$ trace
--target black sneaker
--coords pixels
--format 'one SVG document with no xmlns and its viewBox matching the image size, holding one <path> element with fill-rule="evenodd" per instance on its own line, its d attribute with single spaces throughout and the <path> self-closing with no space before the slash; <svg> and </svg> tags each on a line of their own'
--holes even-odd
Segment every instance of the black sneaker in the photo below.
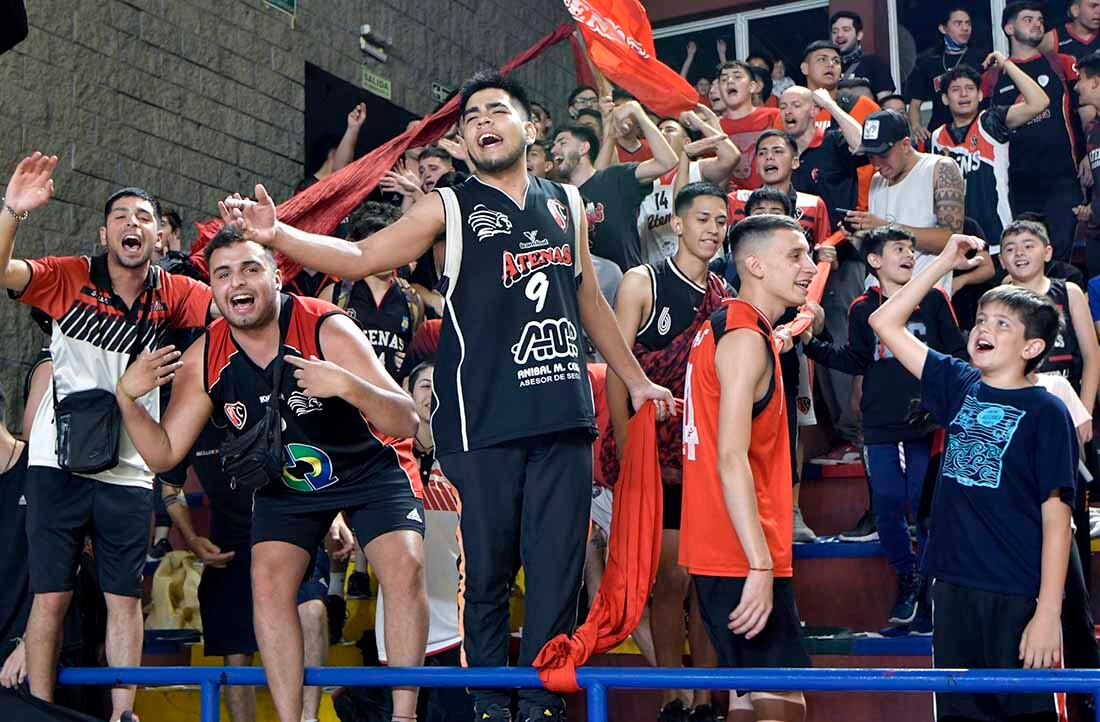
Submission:
<svg viewBox="0 0 1100 722">
<path fill-rule="evenodd" d="M 909 634 L 913 636 L 932 636 L 933 632 L 933 623 L 932 610 L 930 605 L 923 602 L 918 602 L 915 615 L 909 626 Z"/>
<path fill-rule="evenodd" d="M 346 603 L 345 599 L 337 595 L 328 595 L 326 598 L 326 608 L 328 620 L 330 645 L 338 644 L 342 641 L 343 629 L 346 618 Z"/>
<path fill-rule="evenodd" d="M 496 704 L 492 704 L 481 710 L 475 710 L 475 716 L 476 722 L 512 722 L 511 714 L 509 709 Z"/>
<path fill-rule="evenodd" d="M 676 699 L 664 705 L 661 709 L 658 716 L 658 722 L 689 722 L 689 711 L 686 707 L 681 699 Z"/>
<path fill-rule="evenodd" d="M 173 547 L 168 539 L 164 538 L 157 542 L 151 546 L 147 556 L 147 561 L 160 561 L 167 553 L 172 551 Z"/>
<path fill-rule="evenodd" d="M 522 722 L 566 722 L 566 714 L 564 708 L 544 707 L 530 708 Z"/>
<path fill-rule="evenodd" d="M 920 580 L 918 575 L 914 572 L 898 576 L 898 585 L 896 602 L 890 613 L 889 622 L 893 624 L 908 624 L 913 621 L 916 612 Z"/>
<path fill-rule="evenodd" d="M 878 541 L 879 537 L 874 516 L 869 508 L 861 517 L 853 529 L 842 533 L 838 535 L 839 540 L 846 542 L 867 542 Z"/>
<path fill-rule="evenodd" d="M 696 705 L 688 717 L 689 722 L 719 722 L 719 718 L 713 705 L 709 704 Z"/>
<path fill-rule="evenodd" d="M 346 597 L 350 599 L 362 599 L 371 597 L 369 575 L 365 572 L 356 571 L 349 575 L 347 582 Z"/>
</svg>

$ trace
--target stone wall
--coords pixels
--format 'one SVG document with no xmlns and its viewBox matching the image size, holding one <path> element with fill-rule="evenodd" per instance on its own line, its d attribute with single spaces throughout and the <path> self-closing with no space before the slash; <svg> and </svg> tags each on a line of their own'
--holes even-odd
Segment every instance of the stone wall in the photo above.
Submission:
<svg viewBox="0 0 1100 722">
<path fill-rule="evenodd" d="M 16 240 L 15 257 L 96 252 L 103 200 L 115 188 L 130 184 L 145 187 L 181 213 L 187 226 L 216 212 L 216 200 L 263 181 L 277 199 L 284 199 L 302 175 L 306 61 L 358 86 L 363 66 L 392 80 L 394 103 L 420 115 L 433 110 L 432 80 L 454 87 L 478 68 L 498 66 L 567 18 L 557 0 L 300 0 L 294 18 L 257 0 L 34 0 L 29 2 L 30 37 L 0 58 L 0 176 L 3 183 L 17 159 L 36 149 L 60 156 L 54 199 L 22 226 Z M 0 303 L 0 323 L 7 338 L 0 353 L 0 381 L 8 392 L 9 426 L 18 429 L 23 375 L 45 337 L 31 325 L 26 308 L 12 301 Z M 556 115 L 573 83 L 572 59 L 562 44 L 516 74 Z M 367 57 L 359 49 L 358 27 L 365 22 L 394 42 L 385 65 Z"/>
</svg>

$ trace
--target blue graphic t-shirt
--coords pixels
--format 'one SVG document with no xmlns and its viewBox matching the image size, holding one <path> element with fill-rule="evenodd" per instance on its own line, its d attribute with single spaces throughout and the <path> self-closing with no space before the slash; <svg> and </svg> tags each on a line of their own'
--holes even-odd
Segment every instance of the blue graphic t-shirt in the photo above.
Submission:
<svg viewBox="0 0 1100 722">
<path fill-rule="evenodd" d="M 1040 386 L 1006 390 L 982 384 L 980 372 L 963 362 L 929 349 L 921 379 L 923 404 L 948 431 L 940 475 L 933 504 L 926 570 L 929 575 L 961 586 L 1035 598 L 1040 588 L 1042 532 L 1041 504 L 1058 489 L 1062 500 L 1072 507 L 1078 457 L 1076 437 L 1070 416 L 1063 403 Z"/>
</svg>

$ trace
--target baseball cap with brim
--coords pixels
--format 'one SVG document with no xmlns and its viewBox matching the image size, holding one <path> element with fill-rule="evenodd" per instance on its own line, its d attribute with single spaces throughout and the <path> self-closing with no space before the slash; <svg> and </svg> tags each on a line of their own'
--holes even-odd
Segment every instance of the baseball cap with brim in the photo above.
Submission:
<svg viewBox="0 0 1100 722">
<path fill-rule="evenodd" d="M 857 151 L 858 154 L 875 155 L 882 155 L 889 151 L 895 143 L 910 136 L 910 126 L 907 118 L 896 110 L 880 110 L 868 115 L 863 124 L 862 141 Z"/>
</svg>

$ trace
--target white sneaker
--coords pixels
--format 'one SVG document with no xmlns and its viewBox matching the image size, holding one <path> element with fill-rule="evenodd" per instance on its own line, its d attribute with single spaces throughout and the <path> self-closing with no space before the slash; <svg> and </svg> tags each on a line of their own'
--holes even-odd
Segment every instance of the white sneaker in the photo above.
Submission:
<svg viewBox="0 0 1100 722">
<path fill-rule="evenodd" d="M 793 536 L 794 543 L 814 543 L 818 538 L 814 531 L 808 527 L 805 522 L 800 507 L 794 507 Z"/>
</svg>

